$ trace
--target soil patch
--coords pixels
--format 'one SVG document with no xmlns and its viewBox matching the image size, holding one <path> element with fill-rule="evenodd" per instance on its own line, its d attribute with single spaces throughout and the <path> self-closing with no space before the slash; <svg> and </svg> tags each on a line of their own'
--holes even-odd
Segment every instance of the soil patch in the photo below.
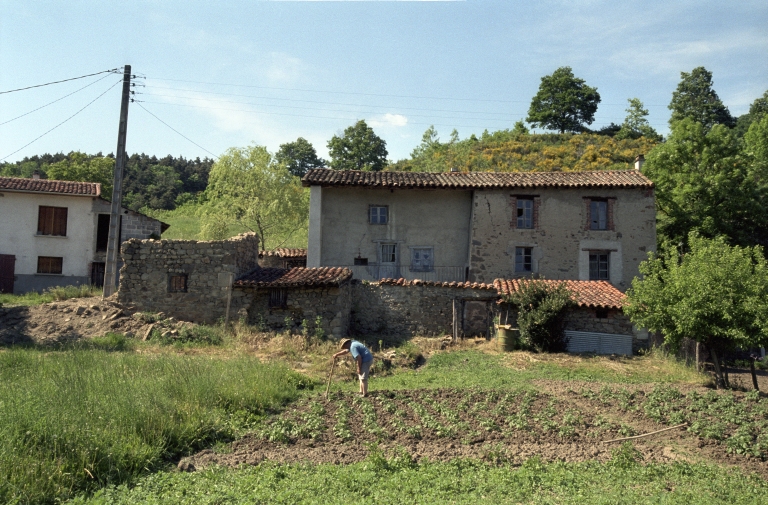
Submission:
<svg viewBox="0 0 768 505">
<path fill-rule="evenodd" d="M 0 345 L 25 344 L 37 344 L 41 345 L 72 342 L 82 338 L 99 337 L 111 332 L 124 334 L 129 337 L 147 338 L 153 329 L 171 333 L 187 326 L 195 326 L 191 323 L 180 322 L 161 314 L 149 315 L 136 312 L 135 308 L 118 303 L 109 299 L 105 300 L 100 297 L 77 298 L 27 307 L 0 307 Z"/>
<path fill-rule="evenodd" d="M 327 399 L 321 396 L 303 399 L 292 408 L 270 419 L 260 431 L 234 442 L 223 451 L 206 450 L 178 462 L 181 470 L 196 470 L 211 465 L 234 466 L 259 463 L 266 460 L 288 463 L 307 461 L 317 463 L 347 464 L 365 460 L 374 449 L 393 454 L 405 450 L 416 460 L 424 459 L 442 461 L 458 458 L 477 458 L 489 461 L 519 464 L 534 455 L 548 461 L 576 462 L 589 460 L 606 461 L 620 444 L 602 441 L 652 432 L 673 425 L 669 416 L 649 416 L 643 406 L 653 405 L 660 393 L 636 387 L 631 390 L 605 388 L 576 390 L 571 387 L 548 392 L 456 389 L 399 391 L 376 391 L 364 399 L 350 393 L 337 392 Z M 733 427 L 718 440 L 683 428 L 632 441 L 646 461 L 705 461 L 738 466 L 768 478 L 764 456 L 755 452 L 739 454 L 723 441 L 739 427 Z M 754 402 L 743 397 L 737 401 Z"/>
</svg>

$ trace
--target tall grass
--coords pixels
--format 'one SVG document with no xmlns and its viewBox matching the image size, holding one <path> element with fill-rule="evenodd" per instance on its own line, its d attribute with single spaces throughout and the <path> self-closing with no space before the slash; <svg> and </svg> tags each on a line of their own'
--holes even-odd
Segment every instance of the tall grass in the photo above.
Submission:
<svg viewBox="0 0 768 505">
<path fill-rule="evenodd" d="M 261 364 L 257 359 L 238 357 L 225 360 L 167 354 L 150 356 L 79 349 L 47 353 L 33 350 L 14 349 L 0 352 L 0 503 L 43 503 L 63 499 L 110 484 L 128 483 L 140 475 L 161 468 L 174 458 L 221 440 L 229 440 L 240 430 L 256 422 L 260 415 L 295 397 L 303 378 L 281 366 Z"/>
<path fill-rule="evenodd" d="M 102 289 L 89 285 L 82 285 L 76 286 L 72 285 L 70 286 L 58 286 L 49 288 L 41 293 L 33 292 L 18 295 L 10 294 L 0 294 L 0 305 L 20 305 L 24 306 L 37 305 L 54 301 L 61 301 L 73 298 L 89 297 L 102 295 Z"/>
</svg>

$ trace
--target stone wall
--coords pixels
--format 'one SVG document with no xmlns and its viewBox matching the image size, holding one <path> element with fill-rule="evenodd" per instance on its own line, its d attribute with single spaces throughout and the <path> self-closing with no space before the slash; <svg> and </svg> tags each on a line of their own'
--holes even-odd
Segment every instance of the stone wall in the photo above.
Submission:
<svg viewBox="0 0 768 505">
<path fill-rule="evenodd" d="M 388 335 L 405 336 L 451 334 L 453 325 L 453 299 L 461 300 L 463 327 L 467 329 L 467 333 L 485 334 L 486 325 L 481 324 L 482 314 L 478 315 L 482 310 L 477 307 L 485 302 L 489 311 L 497 298 L 495 290 L 480 288 L 462 288 L 416 283 L 405 286 L 382 283 L 369 283 L 353 282 L 352 287 L 352 300 L 351 333 L 355 335 Z"/>
<path fill-rule="evenodd" d="M 258 267 L 258 237 L 252 233 L 246 233 L 224 241 L 158 240 L 145 240 L 133 239 L 123 242 L 121 251 L 124 264 L 120 271 L 120 282 L 118 298 L 121 303 L 132 304 L 142 311 L 163 312 L 181 319 L 197 322 L 213 322 L 225 316 L 227 287 L 230 272 L 236 278 Z M 177 275 L 186 276 L 186 292 L 171 292 L 170 278 Z M 230 313 L 235 315 L 245 302 L 242 297 L 234 297 Z"/>
<path fill-rule="evenodd" d="M 153 235 L 159 238 L 162 232 L 162 223 L 158 220 L 126 208 L 122 208 L 121 215 L 121 240 L 125 241 L 132 238 L 145 239 Z M 109 214 L 111 211 L 111 202 L 101 199 L 95 199 L 93 203 L 93 211 L 97 214 Z M 105 254 L 101 253 L 102 257 Z"/>
<path fill-rule="evenodd" d="M 318 315 L 321 319 L 320 323 L 325 335 L 335 339 L 339 339 L 349 334 L 351 306 L 351 284 L 347 282 L 339 286 L 304 288 L 285 288 L 286 302 L 284 307 L 270 307 L 270 289 L 236 288 L 234 294 L 238 301 L 238 307 L 244 309 L 249 324 L 256 325 L 266 329 L 299 331 L 303 321 L 306 320 L 310 332 L 314 334 Z M 286 318 L 290 319 L 290 328 L 286 328 Z"/>
</svg>

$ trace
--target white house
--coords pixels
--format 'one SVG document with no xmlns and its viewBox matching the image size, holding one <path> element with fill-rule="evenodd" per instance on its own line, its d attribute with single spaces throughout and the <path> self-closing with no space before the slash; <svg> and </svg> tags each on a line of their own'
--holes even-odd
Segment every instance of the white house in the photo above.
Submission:
<svg viewBox="0 0 768 505">
<path fill-rule="evenodd" d="M 42 290 L 57 285 L 103 284 L 104 260 L 108 236 L 110 203 L 101 198 L 101 185 L 95 183 L 19 178 L 0 177 L 0 292 L 19 293 Z M 121 239 L 158 237 L 169 225 L 124 208 L 121 215 Z"/>
</svg>

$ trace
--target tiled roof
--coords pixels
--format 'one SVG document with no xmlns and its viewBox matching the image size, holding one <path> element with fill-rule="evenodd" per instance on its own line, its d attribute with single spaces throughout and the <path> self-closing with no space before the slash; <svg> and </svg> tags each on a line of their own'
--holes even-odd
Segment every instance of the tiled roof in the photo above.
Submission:
<svg viewBox="0 0 768 505">
<path fill-rule="evenodd" d="M 576 172 L 473 172 L 467 173 L 453 172 L 439 173 L 346 171 L 327 169 L 311 169 L 302 179 L 302 186 L 372 187 L 393 188 L 498 189 L 547 187 L 588 188 L 604 187 L 619 188 L 652 188 L 654 183 L 637 170 Z"/>
<path fill-rule="evenodd" d="M 40 179 L 5 177 L 0 177 L 0 190 L 39 193 L 51 193 L 78 196 L 89 196 L 98 197 L 101 193 L 101 187 L 100 183 L 82 182 L 64 181 Z"/>
<path fill-rule="evenodd" d="M 625 295 L 620 291 L 606 281 L 546 280 L 539 280 L 535 282 L 541 282 L 553 286 L 564 283 L 569 291 L 574 295 L 574 299 L 578 305 L 583 307 L 608 308 L 613 308 L 618 309 L 623 307 Z M 496 279 L 493 284 L 498 291 L 500 295 L 508 295 L 516 291 L 521 283 L 532 282 L 527 279 Z"/>
<path fill-rule="evenodd" d="M 352 274 L 351 270 L 341 267 L 326 267 L 312 268 L 296 267 L 291 269 L 275 268 L 259 268 L 237 280 L 234 286 L 247 287 L 267 287 L 271 288 L 335 286 L 351 278 Z"/>
<path fill-rule="evenodd" d="M 395 279 L 391 278 L 384 278 L 377 282 L 380 284 L 386 285 L 409 286 L 417 286 L 421 285 L 426 286 L 447 287 L 449 288 L 480 289 L 495 290 L 496 288 L 491 284 L 472 282 L 459 282 L 455 281 L 451 282 L 424 281 L 416 279 L 417 280 L 407 280 L 403 278 L 399 278 Z"/>
<path fill-rule="evenodd" d="M 287 259 L 306 258 L 307 254 L 307 249 L 297 248 L 279 248 L 272 250 L 263 250 L 259 252 L 259 257 L 270 256 L 275 256 Z"/>
</svg>

